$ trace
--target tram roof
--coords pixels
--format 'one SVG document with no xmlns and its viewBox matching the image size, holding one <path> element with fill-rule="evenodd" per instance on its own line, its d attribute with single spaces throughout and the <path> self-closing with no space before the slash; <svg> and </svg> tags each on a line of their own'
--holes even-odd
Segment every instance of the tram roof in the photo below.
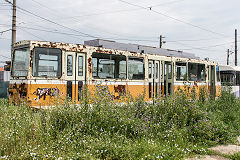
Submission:
<svg viewBox="0 0 240 160">
<path fill-rule="evenodd" d="M 240 71 L 240 67 L 238 66 L 222 65 L 220 65 L 219 68 L 220 71 Z"/>
<path fill-rule="evenodd" d="M 104 49 L 111 49 L 115 50 L 132 52 L 137 53 L 141 53 L 153 55 L 167 56 L 171 57 L 186 58 L 190 59 L 201 60 L 200 57 L 198 57 L 191 53 L 187 53 L 185 52 L 167 49 L 160 48 L 149 46 L 140 45 L 136 44 L 131 44 L 121 43 L 113 41 L 98 39 L 93 40 L 85 41 L 84 44 L 85 46 L 94 47 L 100 47 Z M 16 48 L 24 46 L 28 46 L 30 44 L 40 44 L 45 47 L 46 46 L 55 46 L 53 45 L 66 46 L 73 47 L 74 45 L 78 46 L 82 44 L 72 44 L 60 42 L 39 41 L 27 40 L 22 40 L 24 41 L 20 41 L 14 44 L 15 49 Z M 215 62 L 205 59 L 204 61 L 215 63 Z"/>
<path fill-rule="evenodd" d="M 142 45 L 136 44 L 131 44 L 121 43 L 113 41 L 100 39 L 96 39 L 94 40 L 84 41 L 84 44 L 90 46 L 107 48 L 112 49 L 122 50 L 125 51 L 142 53 L 149 54 L 154 54 L 166 56 L 180 57 L 185 58 L 200 59 L 200 57 L 198 57 L 191 53 L 187 53 L 180 51 L 173 50 L 160 48 L 149 46 Z"/>
</svg>

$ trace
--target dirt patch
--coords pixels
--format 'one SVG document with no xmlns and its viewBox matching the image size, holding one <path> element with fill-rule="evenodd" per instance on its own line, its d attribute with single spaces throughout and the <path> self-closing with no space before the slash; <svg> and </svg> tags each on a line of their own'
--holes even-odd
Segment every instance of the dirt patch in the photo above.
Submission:
<svg viewBox="0 0 240 160">
<path fill-rule="evenodd" d="M 238 144 L 240 144 L 240 137 L 237 138 Z"/>
<path fill-rule="evenodd" d="M 223 157 L 210 155 L 206 155 L 208 156 L 204 156 L 192 158 L 186 159 L 187 160 L 231 160 Z"/>
<path fill-rule="evenodd" d="M 220 145 L 222 146 L 218 146 L 210 148 L 210 150 L 223 154 L 231 154 L 232 155 L 236 153 L 240 152 L 240 146 L 234 145 Z"/>
</svg>

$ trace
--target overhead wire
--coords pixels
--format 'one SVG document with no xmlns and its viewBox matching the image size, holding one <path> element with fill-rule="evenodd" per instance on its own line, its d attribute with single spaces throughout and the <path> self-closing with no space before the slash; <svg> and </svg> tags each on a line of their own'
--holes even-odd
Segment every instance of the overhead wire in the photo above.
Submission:
<svg viewBox="0 0 240 160">
<path fill-rule="evenodd" d="M 96 38 L 100 38 L 86 33 L 84 33 L 82 32 L 72 28 L 66 26 L 58 23 L 54 21 L 38 15 L 32 12 L 18 6 L 15 7 L 25 12 L 30 14 L 43 20 L 56 25 L 69 30 L 76 32 L 89 37 Z M 11 4 L 13 3 L 9 1 L 8 1 L 7 2 Z"/>
<path fill-rule="evenodd" d="M 183 1 L 185 0 L 175 0 L 175 1 L 163 3 L 156 5 L 152 5 L 154 6 L 158 6 L 166 4 L 174 3 L 176 2 Z M 122 2 L 123 2 L 136 6 L 141 7 L 143 9 L 147 9 L 150 7 L 145 7 L 147 8 L 137 5 L 135 5 L 131 3 L 127 2 L 123 0 L 118 0 Z M 111 38 L 109 39 L 122 40 L 135 41 L 137 41 L 133 39 L 133 40 L 128 39 L 124 38 L 120 39 L 122 38 Z M 42 6 L 43 7 L 48 8 L 50 11 L 51 9 L 45 5 L 42 4 L 34 0 L 30 0 Z M 159 41 L 149 40 L 136 40 L 139 41 L 144 41 L 153 42 L 157 42 Z M 199 40 L 182 40 L 185 41 L 201 41 Z M 100 38 L 95 36 L 94 36 L 94 38 Z M 213 33 L 212 31 L 208 30 L 206 30 L 212 32 Z M 217 34 L 219 33 L 213 32 Z M 172 41 L 167 41 L 170 42 Z M 207 29 L 203 29 L 205 30 Z"/>
<path fill-rule="evenodd" d="M 225 36 L 223 37 L 227 36 L 221 33 L 216 32 L 202 27 L 183 20 L 173 17 L 161 12 L 153 10 L 150 5 L 150 7 L 143 7 L 143 6 L 131 3 L 124 0 L 119 0 L 119 1 L 124 3 L 130 5 L 141 8 L 146 9 L 144 10 L 149 10 L 153 12 L 168 18 L 182 23 L 188 25 L 202 30 L 207 32 L 221 36 Z"/>
<path fill-rule="evenodd" d="M 214 45 L 203 47 L 198 47 L 187 49 L 180 49 L 183 50 L 191 50 L 198 49 L 198 50 L 202 49 L 206 49 L 215 47 L 222 46 L 229 44 L 233 44 L 235 42 L 228 42 L 226 43 Z"/>
<path fill-rule="evenodd" d="M 46 30 L 37 28 L 27 27 L 21 26 L 17 26 L 20 28 L 24 28 L 32 30 L 47 32 L 51 33 L 60 34 L 72 36 L 77 37 L 80 35 L 68 33 L 56 31 Z M 184 49 L 179 49 L 182 50 L 192 50 L 196 49 L 201 50 L 208 50 L 208 48 L 218 47 L 219 46 L 223 46 L 227 44 L 231 44 L 235 42 L 227 42 L 227 43 L 212 45 L 210 46 L 190 48 Z M 141 40 L 133 39 L 135 40 L 128 39 L 124 39 L 118 38 L 120 39 L 116 39 L 114 40 L 119 40 L 134 41 L 138 41 L 153 42 L 158 42 L 160 41 L 148 40 Z M 180 42 L 175 42 L 177 43 L 187 47 L 191 47 L 190 46 Z"/>
<path fill-rule="evenodd" d="M 11 29 L 6 29 L 8 30 L 0 31 L 0 35 L 1 35 L 6 32 L 11 31 Z"/>
<path fill-rule="evenodd" d="M 34 34 L 21 28 L 20 28 L 22 31 L 28 33 L 28 34 L 33 36 L 40 40 L 44 40 L 44 39 L 38 36 L 37 36 Z"/>
<path fill-rule="evenodd" d="M 183 1 L 186 1 L 184 0 L 175 0 L 173 1 L 167 2 L 154 5 L 151 5 L 151 7 L 155 7 L 162 6 L 175 3 Z"/>
<path fill-rule="evenodd" d="M 43 17 L 36 14 L 30 11 L 29 11 L 17 6 L 17 8 L 29 14 L 39 18 L 46 21 L 62 27 L 73 31 L 76 32 L 80 33 L 82 35 L 77 35 L 78 36 L 87 37 L 98 38 L 100 37 L 93 36 L 89 34 L 84 33 L 79 31 L 66 26 L 60 24 L 56 22 Z M 159 41 L 151 40 L 141 40 L 131 39 L 133 40 L 129 39 L 122 38 L 118 38 L 114 40 L 118 40 L 135 41 L 144 41 L 153 42 L 157 42 Z M 121 0 L 119 0 L 119 1 L 130 4 L 136 6 L 140 7 L 144 9 L 149 9 L 149 7 L 144 7 L 137 5 L 132 4 L 128 2 Z M 218 33 L 210 31 L 211 30 L 204 29 L 202 28 L 191 24 L 191 25 L 209 32 L 214 33 L 219 35 Z M 61 32 L 51 31 L 47 31 L 48 32 L 57 33 L 62 34 L 71 35 L 71 34 Z M 202 48 L 197 47 L 196 48 L 186 49 L 183 50 L 201 49 L 204 49 Z M 156 12 L 158 11 L 150 10 Z M 170 18 L 170 16 L 168 16 L 169 18 Z M 171 18 L 173 19 L 173 17 L 171 17 Z M 176 19 L 176 20 L 180 21 L 177 19 Z M 74 36 L 76 36 L 76 35 L 72 35 Z M 188 23 L 187 21 L 186 24 Z M 9 3 L 11 3 L 10 1 Z M 160 12 L 159 14 L 161 14 Z M 45 31 L 46 33 L 46 29 Z"/>
</svg>

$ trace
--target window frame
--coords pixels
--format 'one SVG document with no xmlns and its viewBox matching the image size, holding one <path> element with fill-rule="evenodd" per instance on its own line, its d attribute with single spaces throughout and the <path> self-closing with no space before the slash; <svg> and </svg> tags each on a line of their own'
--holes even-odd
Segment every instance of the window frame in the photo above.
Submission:
<svg viewBox="0 0 240 160">
<path fill-rule="evenodd" d="M 29 74 L 29 70 L 31 63 L 30 65 L 30 61 L 31 51 L 29 47 L 18 47 L 14 48 L 13 56 L 11 60 L 12 61 L 11 66 L 11 76 L 14 77 L 27 77 Z M 22 76 L 18 76 L 14 75 L 14 71 L 15 69 L 14 65 L 15 59 L 15 54 L 16 50 L 17 50 L 21 49 L 19 50 L 24 49 L 28 50 L 29 53 L 27 54 L 29 55 L 28 60 L 28 69 L 25 71 L 27 71 L 27 75 Z"/>
<path fill-rule="evenodd" d="M 187 73 L 188 79 L 186 80 L 193 82 L 206 82 L 207 80 L 206 76 L 207 74 L 206 68 L 206 64 L 203 63 L 189 62 L 187 64 L 187 69 L 188 75 Z M 194 80 L 190 79 L 190 67 L 189 66 L 190 64 L 194 64 L 197 65 L 197 72 L 198 72 L 198 68 L 201 64 L 202 65 L 204 66 L 203 70 L 204 68 L 204 76 L 203 74 L 204 80 L 200 79 L 199 81 L 198 77 L 198 73 L 196 79 L 197 78 L 198 79 Z"/>
<path fill-rule="evenodd" d="M 109 79 L 126 80 L 127 78 L 127 57 L 126 55 L 110 54 L 106 54 L 97 52 L 93 52 L 91 58 L 92 56 L 92 78 L 95 79 Z M 113 78 L 108 77 L 104 77 L 104 78 L 99 77 L 99 67 L 100 63 L 99 60 L 104 60 L 102 59 L 110 60 L 114 60 L 114 69 Z M 119 69 L 118 73 L 120 70 L 120 63 L 121 61 L 125 61 L 126 65 L 125 63 L 125 78 L 119 78 L 120 76 L 119 72 L 117 77 L 117 75 L 116 70 L 117 72 L 117 67 L 116 63 L 117 57 L 121 57 L 122 58 L 119 62 L 118 71 Z M 94 59 L 96 59 L 97 68 L 96 71 L 96 76 L 93 76 L 94 65 L 93 62 Z M 115 57 L 112 59 L 106 58 L 109 57 L 111 56 Z M 94 57 L 94 54 L 99 55 Z M 103 57 L 100 56 L 102 55 Z M 107 57 L 104 57 L 105 56 Z"/>
<path fill-rule="evenodd" d="M 61 78 L 63 74 L 62 71 L 63 62 L 62 57 L 62 49 L 58 48 L 54 48 L 38 47 L 34 47 L 33 50 L 33 54 L 32 69 L 32 76 L 38 78 L 48 78 L 57 79 Z M 37 48 L 42 49 L 46 49 L 50 50 L 51 49 L 55 49 L 60 51 L 59 53 L 51 54 L 49 55 L 54 55 L 58 56 L 58 71 L 56 73 L 58 74 L 55 76 L 39 76 L 34 75 L 34 67 L 36 67 L 36 49 L 39 49 Z M 45 54 L 43 55 L 47 55 L 49 54 Z M 37 71 L 36 71 L 37 73 L 39 72 Z M 39 60 L 38 61 L 39 63 Z"/>
<path fill-rule="evenodd" d="M 145 64 L 146 66 L 145 61 L 144 57 L 139 57 L 129 56 L 127 59 L 127 79 L 130 80 L 145 80 L 146 75 Z M 131 59 L 135 59 L 142 60 L 143 68 L 143 77 L 140 79 L 130 79 L 129 76 L 129 60 Z"/>
<path fill-rule="evenodd" d="M 78 66 L 78 70 L 77 73 L 78 71 L 77 75 L 80 77 L 84 76 L 84 56 L 82 55 L 78 55 L 77 58 Z M 80 64 L 79 66 L 80 63 L 79 62 L 80 56 L 82 59 L 82 64 L 81 62 L 82 70 L 80 73 L 79 70 Z M 80 74 L 81 72 L 81 76 Z"/>
<path fill-rule="evenodd" d="M 73 76 L 73 55 L 67 55 L 67 76 Z M 71 66 L 69 66 L 68 61 L 69 63 L 69 57 L 71 57 Z M 72 67 L 71 68 L 71 72 L 68 71 L 68 67 Z M 69 75 L 69 73 L 70 73 L 70 74 Z"/>
<path fill-rule="evenodd" d="M 176 73 L 175 80 L 178 81 L 182 81 L 180 82 L 184 81 L 187 81 L 188 79 L 188 63 L 186 62 L 180 61 L 176 61 L 175 64 L 175 75 Z M 184 79 L 177 79 L 177 66 L 180 66 L 176 64 L 178 63 L 179 64 L 185 64 L 186 70 L 186 78 Z"/>
</svg>

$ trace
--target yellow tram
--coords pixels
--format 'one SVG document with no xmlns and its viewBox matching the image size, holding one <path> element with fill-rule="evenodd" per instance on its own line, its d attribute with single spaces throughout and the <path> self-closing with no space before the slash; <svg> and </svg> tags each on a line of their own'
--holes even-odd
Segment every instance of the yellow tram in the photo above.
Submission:
<svg viewBox="0 0 240 160">
<path fill-rule="evenodd" d="M 194 88 L 198 93 L 201 87 L 207 89 L 212 96 L 218 96 L 220 93 L 221 83 L 220 83 L 217 63 L 207 60 L 201 60 L 193 55 L 182 52 L 132 44 L 126 44 L 110 41 L 97 39 L 97 40 L 86 41 L 84 45 L 80 44 L 72 44 L 56 42 L 28 41 L 21 41 L 15 44 L 12 56 L 12 60 L 11 75 L 9 91 L 9 98 L 16 103 L 26 101 L 30 106 L 43 107 L 54 105 L 57 99 L 66 99 L 67 96 L 77 103 L 80 99 L 82 92 L 84 88 L 93 94 L 95 85 L 104 86 L 115 99 L 119 99 L 123 94 L 131 94 L 132 97 L 136 97 L 144 92 L 147 100 L 151 101 L 155 97 L 163 95 L 171 95 L 179 88 L 188 86 L 189 92 Z"/>
</svg>

